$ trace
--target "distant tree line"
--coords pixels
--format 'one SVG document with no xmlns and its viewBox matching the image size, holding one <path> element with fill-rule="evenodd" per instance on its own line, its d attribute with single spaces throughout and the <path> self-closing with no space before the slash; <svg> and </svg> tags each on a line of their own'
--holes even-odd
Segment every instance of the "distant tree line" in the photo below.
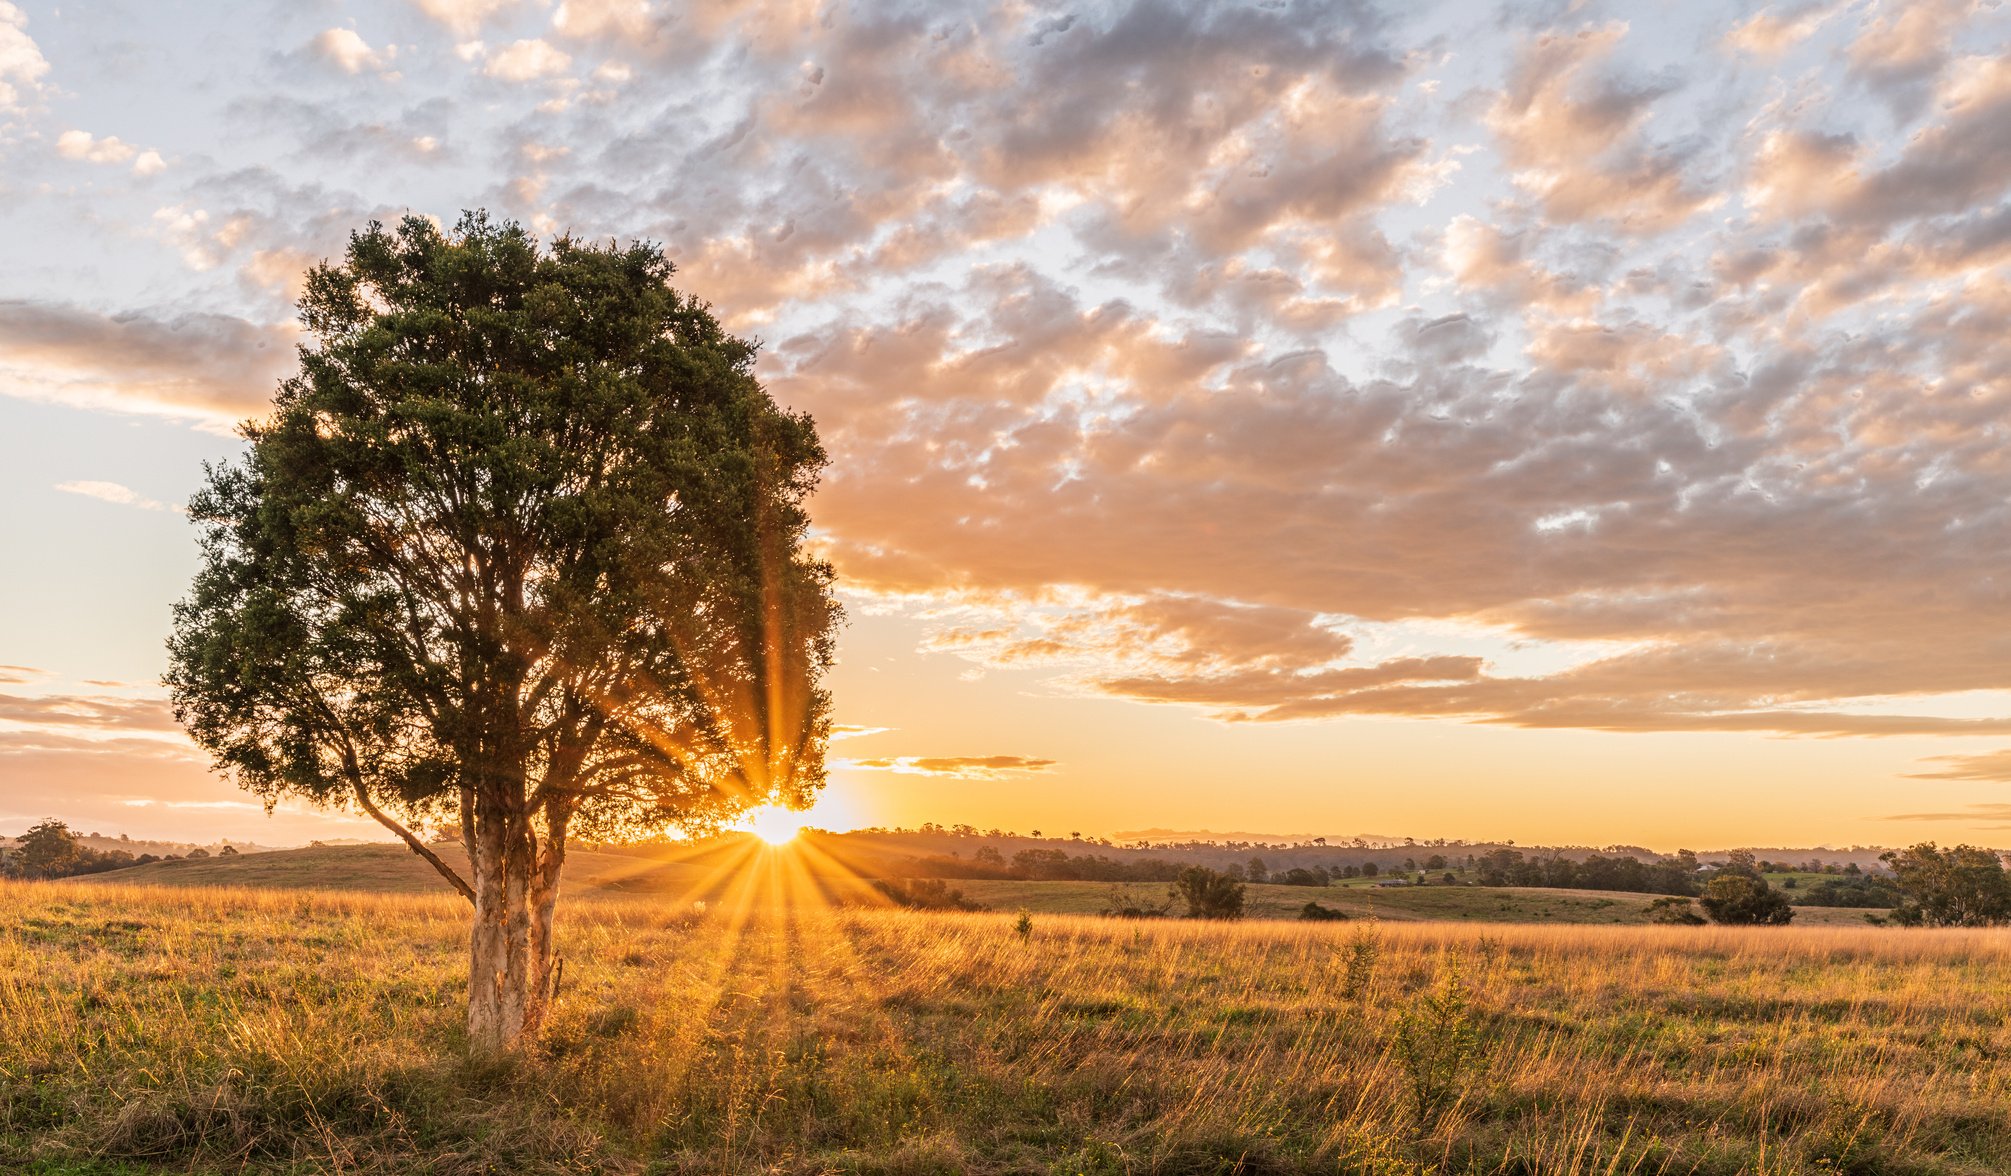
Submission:
<svg viewBox="0 0 2011 1176">
<path fill-rule="evenodd" d="M 1050 881 L 1090 881 L 1120 883 L 1177 882 L 1192 864 L 1155 857 L 1122 860 L 1095 853 L 1071 854 L 1061 849 L 1023 849 L 1008 858 L 993 846 L 981 846 L 971 856 L 931 855 L 908 858 L 901 868 L 917 877 Z M 1375 863 L 1298 866 L 1273 872 L 1259 856 L 1246 863 L 1235 863 L 1214 872 L 1237 881 L 1322 888 L 1340 880 L 1379 876 L 1381 871 Z"/>
<path fill-rule="evenodd" d="M 21 836 L 11 848 L 0 849 L 0 877 L 28 880 L 44 880 L 99 873 L 165 860 L 180 860 L 183 855 L 143 853 L 137 855 L 122 849 L 96 849 L 75 833 L 62 820 L 48 819 L 37 824 Z M 186 856 L 190 858 L 207 858 L 212 855 L 206 848 L 194 847 Z M 238 855 L 233 847 L 226 845 L 219 852 L 220 856 L 229 857 Z"/>
<path fill-rule="evenodd" d="M 1677 858 L 1648 863 L 1632 857 L 1607 857 L 1595 853 L 1579 861 L 1568 857 L 1526 857 L 1518 850 L 1500 849 L 1478 857 L 1474 869 L 1474 879 L 1480 886 L 1502 886 L 1585 889 L 1691 896 L 1701 895 L 1704 883 L 1699 880 L 1696 861 Z"/>
</svg>

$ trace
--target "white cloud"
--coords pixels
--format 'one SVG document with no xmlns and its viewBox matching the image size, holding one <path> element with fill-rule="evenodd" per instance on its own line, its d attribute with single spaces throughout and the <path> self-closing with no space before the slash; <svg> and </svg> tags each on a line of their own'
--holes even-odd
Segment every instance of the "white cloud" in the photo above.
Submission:
<svg viewBox="0 0 2011 1176">
<path fill-rule="evenodd" d="M 128 506 L 147 511 L 162 511 L 168 509 L 166 504 L 142 495 L 128 487 L 114 482 L 90 480 L 59 482 L 53 488 L 59 491 L 78 495 L 117 505 Z"/>
<path fill-rule="evenodd" d="M 514 5 L 515 0 L 415 0 L 416 6 L 426 15 L 461 36 L 467 36 L 504 9 Z"/>
<path fill-rule="evenodd" d="M 0 112 L 17 111 L 40 89 L 40 79 L 48 72 L 49 66 L 36 44 L 26 31 L 27 19 L 20 9 L 6 0 L 0 0 Z"/>
<path fill-rule="evenodd" d="M 56 152 L 66 159 L 95 163 L 121 163 L 134 158 L 138 149 L 115 137 L 97 138 L 87 131 L 72 129 L 61 134 L 56 141 Z"/>
<path fill-rule="evenodd" d="M 357 32 L 348 28 L 331 28 L 316 36 L 311 46 L 315 52 L 345 72 L 353 75 L 366 71 L 378 71 L 385 68 L 395 56 L 395 45 L 381 52 L 372 48 Z"/>
<path fill-rule="evenodd" d="M 483 69 L 487 76 L 510 82 L 524 82 L 555 75 L 569 69 L 572 57 L 541 39 L 519 40 L 497 52 Z"/>
</svg>

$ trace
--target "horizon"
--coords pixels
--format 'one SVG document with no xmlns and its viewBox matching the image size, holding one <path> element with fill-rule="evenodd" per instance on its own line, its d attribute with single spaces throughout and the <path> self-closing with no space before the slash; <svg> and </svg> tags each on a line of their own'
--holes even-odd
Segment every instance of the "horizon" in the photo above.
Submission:
<svg viewBox="0 0 2011 1176">
<path fill-rule="evenodd" d="M 1164 830 L 1063 833 L 984 829 L 960 834 L 954 826 L 828 828 L 811 823 L 793 824 L 789 834 L 772 840 L 785 841 L 797 833 L 844 836 L 849 834 L 1045 841 L 1135 852 L 1202 846 L 1300 851 L 1314 848 L 1340 855 L 1350 850 L 1379 852 L 1491 846 L 1530 851 L 1584 851 L 1625 856 L 1640 851 L 1667 858 L 1687 851 L 1703 858 L 1732 853 L 1851 854 L 1903 849 L 1914 843 L 1826 844 L 1720 844 L 1666 847 L 1624 842 L 1551 842 L 1498 838 L 1461 839 L 1380 834 L 1317 834 L 1222 832 L 1207 830 Z M 64 822 L 72 834 L 83 839 L 158 845 L 247 846 L 260 851 L 281 851 L 321 847 L 400 846 L 400 839 L 380 828 L 378 836 L 319 838 L 297 843 L 271 844 L 222 836 L 207 840 L 136 834 L 128 829 L 89 829 Z M 742 821 L 717 831 L 663 834 L 624 840 L 579 840 L 580 847 L 607 846 L 638 848 L 738 837 L 769 837 Z M 434 835 L 432 844 L 459 842 L 452 830 Z M 1978 845 L 2001 855 L 2011 855 L 2011 846 Z M 20 835 L 0 830 L 0 841 L 12 841 Z"/>
<path fill-rule="evenodd" d="M 830 785 L 802 820 L 838 827 L 936 822 L 1024 828 L 1429 828 L 1433 836 L 1592 845 L 1985 843 L 2011 827 L 2011 469 L 2005 466 L 2006 193 L 2011 193 L 2011 10 L 1977 4 L 1527 8 L 1110 4 L 1067 15 L 1009 5 L 982 17 L 720 7 L 675 23 L 642 5 L 433 0 L 176 12 L 0 2 L 0 147 L 10 228 L 0 260 L 0 542 L 25 572 L 0 580 L 0 828 L 41 819 L 270 843 L 381 835 L 368 817 L 262 803 L 212 774 L 165 704 L 163 639 L 199 557 L 182 505 L 290 369 L 301 275 L 371 219 L 485 208 L 549 237 L 657 241 L 730 331 L 764 341 L 757 372 L 780 404 L 814 415 L 832 462 L 809 510 L 843 598 Z"/>
</svg>

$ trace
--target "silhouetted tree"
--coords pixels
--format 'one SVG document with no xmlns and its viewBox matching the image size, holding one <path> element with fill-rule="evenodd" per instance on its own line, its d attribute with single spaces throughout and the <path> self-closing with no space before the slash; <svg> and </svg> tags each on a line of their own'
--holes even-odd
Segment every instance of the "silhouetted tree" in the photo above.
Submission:
<svg viewBox="0 0 2011 1176">
<path fill-rule="evenodd" d="M 828 566 L 805 555 L 806 499 L 825 460 L 810 419 L 781 411 L 753 375 L 755 347 L 726 333 L 703 304 L 669 286 L 673 268 L 654 245 L 539 244 L 519 227 L 469 213 L 449 236 L 418 216 L 353 235 L 342 262 L 312 269 L 299 308 L 309 339 L 268 420 L 242 426 L 250 450 L 240 463 L 212 468 L 189 513 L 204 529 L 204 565 L 177 611 L 168 678 L 178 718 L 239 784 L 272 803 L 288 796 L 359 808 L 398 835 L 473 905 L 468 1033 L 476 1049 L 506 1048 L 541 1024 L 548 999 L 553 920 L 568 837 L 720 823 L 755 803 L 801 804 L 822 781 L 828 702 L 822 687 L 836 615 Z M 441 820 L 459 823 L 471 869 L 464 879 L 411 830 Z"/>
</svg>

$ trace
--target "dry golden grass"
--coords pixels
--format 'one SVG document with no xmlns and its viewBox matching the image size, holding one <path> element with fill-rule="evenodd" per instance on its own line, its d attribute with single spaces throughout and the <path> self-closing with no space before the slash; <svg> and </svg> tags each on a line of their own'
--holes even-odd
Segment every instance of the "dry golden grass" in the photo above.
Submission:
<svg viewBox="0 0 2011 1176">
<path fill-rule="evenodd" d="M 662 1172 L 1991 1173 L 2011 1170 L 2007 965 L 2011 942 L 2003 933 L 1888 930 L 1140 923 L 1038 914 L 1023 938 L 1012 914 L 946 915 L 732 903 L 703 912 L 646 898 L 575 904 L 564 915 L 565 991 L 540 1046 L 508 1065 L 479 1067 L 460 1057 L 465 909 L 453 898 L 56 885 L 0 886 L 0 1169 L 49 1172 L 196 1171 Z"/>
</svg>

